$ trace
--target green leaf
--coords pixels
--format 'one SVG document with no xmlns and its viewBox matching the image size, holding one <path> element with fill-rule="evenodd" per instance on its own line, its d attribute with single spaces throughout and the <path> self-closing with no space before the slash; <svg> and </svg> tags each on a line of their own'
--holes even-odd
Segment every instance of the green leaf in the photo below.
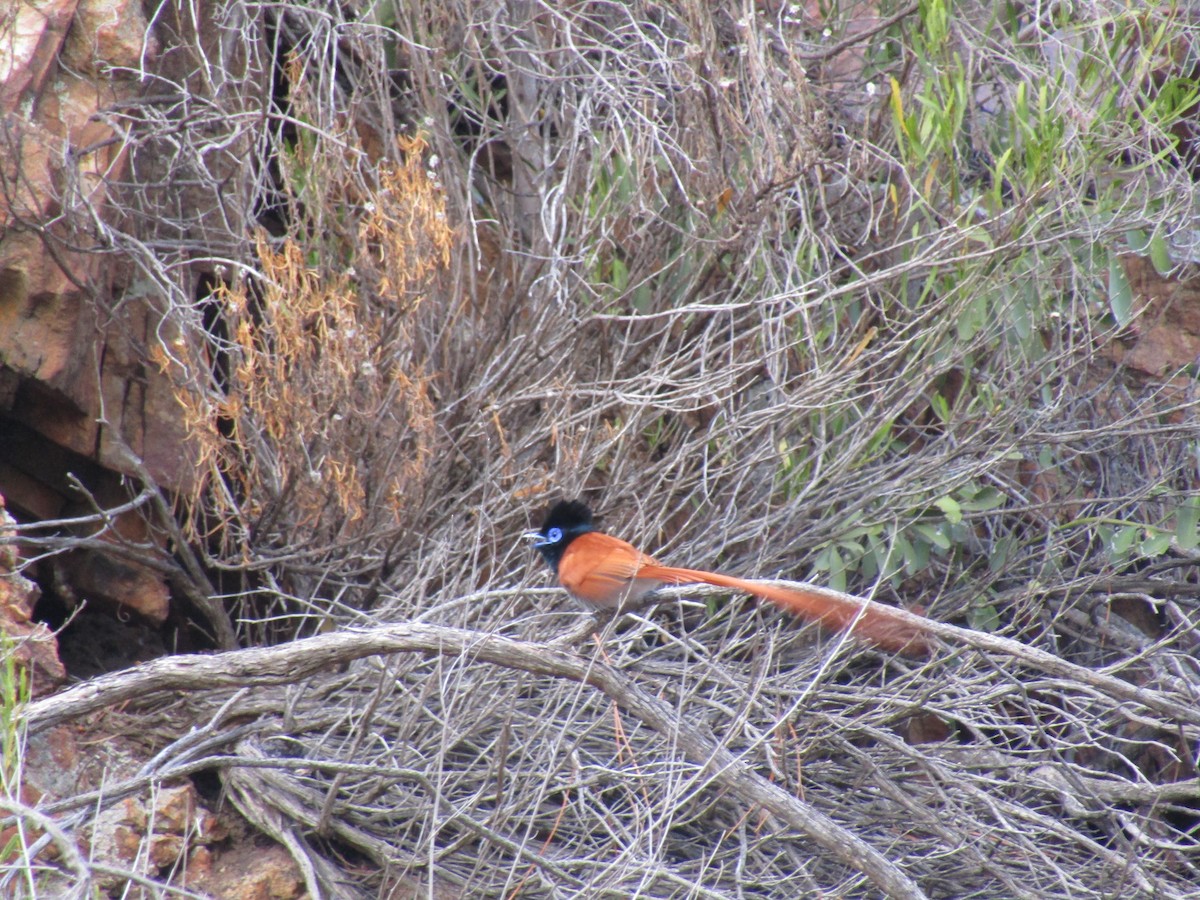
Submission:
<svg viewBox="0 0 1200 900">
<path fill-rule="evenodd" d="M 946 518 L 952 525 L 962 521 L 963 518 L 961 505 L 950 496 L 945 496 L 935 501 L 935 505 L 943 512 Z"/>
<path fill-rule="evenodd" d="M 865 455 L 868 458 L 873 458 L 878 454 L 888 449 L 891 445 L 893 438 L 892 430 L 893 424 L 891 421 L 885 421 L 881 426 L 874 431 L 870 438 L 866 448 Z"/>
<path fill-rule="evenodd" d="M 1001 206 L 1005 177 L 1005 172 L 1011 160 L 1013 153 L 1013 149 L 1010 145 L 996 160 L 993 169 L 993 181 L 991 192 L 993 201 L 997 206 Z"/>
<path fill-rule="evenodd" d="M 1035 326 L 1034 310 L 1036 309 L 1038 298 L 1031 282 L 1025 281 L 1011 296 L 1009 311 L 1009 323 L 1018 337 L 1024 342 L 1034 334 Z"/>
<path fill-rule="evenodd" d="M 929 564 L 929 544 L 923 541 L 911 543 L 899 536 L 897 542 L 898 549 L 903 544 L 904 562 L 904 567 L 907 574 L 913 575 L 927 568 Z"/>
<path fill-rule="evenodd" d="M 897 549 L 890 549 L 884 540 L 872 540 L 870 555 L 873 560 L 874 567 L 878 573 L 887 578 L 893 578 L 897 575 L 899 568 L 897 560 L 902 558 L 902 553 Z"/>
<path fill-rule="evenodd" d="M 914 527 L 917 532 L 929 543 L 941 550 L 945 551 L 950 549 L 951 543 L 949 538 L 941 527 L 928 524 L 929 523 L 917 523 Z"/>
<path fill-rule="evenodd" d="M 949 417 L 950 411 L 948 402 L 940 392 L 935 392 L 930 402 L 931 407 L 941 422 L 945 423 L 949 421 Z"/>
<path fill-rule="evenodd" d="M 875 579 L 879 573 L 879 568 L 877 562 L 877 555 L 873 550 L 864 554 L 859 561 L 859 572 L 862 577 L 869 581 Z"/>
<path fill-rule="evenodd" d="M 977 602 L 972 604 L 968 612 L 968 626 L 974 630 L 990 633 L 998 631 L 1002 623 L 996 606 L 991 603 Z"/>
<path fill-rule="evenodd" d="M 1149 257 L 1157 273 L 1162 276 L 1167 276 L 1174 268 L 1166 239 L 1160 234 L 1156 232 L 1149 242 Z"/>
<path fill-rule="evenodd" d="M 627 287 L 629 282 L 629 274 L 627 265 L 618 257 L 614 256 L 611 261 L 611 283 L 614 289 L 617 294 L 623 293 Z"/>
<path fill-rule="evenodd" d="M 847 586 L 846 569 L 844 560 L 836 546 L 831 546 L 828 551 L 829 573 L 828 584 L 832 589 L 845 592 Z"/>
<path fill-rule="evenodd" d="M 1002 506 L 1005 501 L 1005 495 L 997 489 L 989 486 L 981 489 L 968 500 L 962 501 L 960 505 L 963 510 L 970 511 L 987 511 Z"/>
<path fill-rule="evenodd" d="M 957 334 L 960 340 L 965 342 L 971 340 L 986 324 L 988 309 L 988 297 L 982 292 L 976 292 L 968 302 L 963 306 L 955 323 Z"/>
<path fill-rule="evenodd" d="M 911 139 L 911 132 L 905 115 L 900 83 L 893 77 L 889 77 L 890 95 L 890 104 L 893 114 L 893 118 L 898 130 Z"/>
<path fill-rule="evenodd" d="M 1162 555 L 1170 548 L 1171 542 L 1173 536 L 1171 532 L 1157 530 L 1141 542 L 1139 549 L 1142 555 L 1149 557 L 1157 557 Z"/>
<path fill-rule="evenodd" d="M 859 541 L 851 538 L 844 538 L 837 541 L 837 545 L 852 556 L 852 558 L 857 559 L 861 557 L 865 551 L 863 544 Z"/>
<path fill-rule="evenodd" d="M 1200 545 L 1200 496 L 1190 496 L 1176 509 L 1176 522 L 1174 536 L 1180 550 L 1190 551 Z"/>
<path fill-rule="evenodd" d="M 1120 261 L 1118 254 L 1110 250 L 1108 256 L 1108 297 L 1110 308 L 1118 325 L 1125 326 L 1133 319 L 1133 292 Z"/>
<path fill-rule="evenodd" d="M 1017 541 L 1012 536 L 1005 536 L 997 539 L 994 544 L 988 558 L 989 570 L 994 574 L 1004 572 Z"/>
<path fill-rule="evenodd" d="M 1111 542 L 1111 550 L 1113 555 L 1117 557 L 1124 557 L 1131 549 L 1140 532 L 1140 527 L 1132 525 L 1126 525 L 1116 530 L 1113 535 Z"/>
</svg>

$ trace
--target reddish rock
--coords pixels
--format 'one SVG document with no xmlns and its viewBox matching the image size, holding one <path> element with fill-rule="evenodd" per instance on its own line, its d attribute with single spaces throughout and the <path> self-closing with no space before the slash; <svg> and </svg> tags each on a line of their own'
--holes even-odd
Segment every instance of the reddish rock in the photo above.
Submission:
<svg viewBox="0 0 1200 900">
<path fill-rule="evenodd" d="M 23 97 L 40 89 L 47 73 L 56 59 L 75 12 L 76 0 L 24 0 L 11 8 L 11 24 L 6 22 L 4 40 L 0 42 L 0 112 L 7 113 L 13 111 Z"/>
<path fill-rule="evenodd" d="M 1200 278 L 1181 280 L 1161 277 L 1147 258 L 1128 256 L 1121 260 L 1137 301 L 1141 317 L 1136 321 L 1135 342 L 1120 355 L 1123 363 L 1155 377 L 1173 374 L 1182 368 L 1200 362 Z"/>
<path fill-rule="evenodd" d="M 159 54 L 139 4 L 128 0 L 45 0 L 18 4 L 12 29 L 0 44 L 0 165 L 6 190 L 0 193 L 0 373 L 0 411 L 53 442 L 119 473 L 136 474 L 123 446 L 127 445 L 163 487 L 181 487 L 191 482 L 195 463 L 169 382 L 146 361 L 163 323 L 148 303 L 128 302 L 106 311 L 96 302 L 111 294 L 111 255 L 73 252 L 54 242 L 60 235 L 73 244 L 94 231 L 94 220 L 109 213 L 105 185 L 125 176 L 126 148 L 104 111 L 134 98 L 139 90 L 135 77 L 111 74 L 114 69 L 137 70 Z M 7 490 L 5 471 L 0 467 L 0 490 Z"/>
<path fill-rule="evenodd" d="M 31 674 L 31 688 L 34 693 L 40 693 L 64 680 L 67 674 L 58 656 L 57 643 L 53 634 L 45 625 L 32 621 L 33 608 L 40 592 L 35 584 L 20 574 L 18 555 L 14 544 L 0 542 L 0 629 L 14 646 L 16 658 Z M 0 538 L 14 532 L 15 523 L 6 510 L 0 496 Z"/>
<path fill-rule="evenodd" d="M 213 865 L 213 852 L 208 846 L 195 847 L 188 858 L 187 867 L 188 882 L 193 883 L 205 879 L 211 876 Z"/>
<path fill-rule="evenodd" d="M 160 788 L 148 797 L 140 796 L 126 798 L 101 812 L 93 821 L 86 836 L 84 852 L 89 858 L 104 862 L 118 869 L 132 866 L 145 877 L 155 877 L 160 871 L 174 869 L 194 847 L 210 845 L 228 836 L 216 817 L 202 805 L 191 782 Z M 118 878 L 108 886 L 115 887 L 121 882 Z"/>
<path fill-rule="evenodd" d="M 76 794 L 82 781 L 81 770 L 83 762 L 73 726 L 61 725 L 27 735 L 24 749 L 22 773 L 25 783 L 35 788 L 41 793 L 56 799 L 62 799 Z"/>
<path fill-rule="evenodd" d="M 62 568 L 63 572 L 76 596 L 90 601 L 98 601 L 104 606 L 134 613 L 153 625 L 163 625 L 169 613 L 170 591 L 159 577 L 146 568 L 91 551 L 83 551 L 72 555 Z"/>
<path fill-rule="evenodd" d="M 220 900 L 296 900 L 307 895 L 304 882 L 298 867 L 282 846 L 273 844 L 265 845 L 253 840 L 235 843 L 227 849 L 213 853 L 206 863 L 208 871 L 188 869 L 188 887 Z"/>
<path fill-rule="evenodd" d="M 112 294 L 112 256 L 67 250 L 94 231 L 94 219 L 108 215 L 107 183 L 125 176 L 127 149 L 104 111 L 133 98 L 140 89 L 134 76 L 113 75 L 113 70 L 135 70 L 158 57 L 141 4 L 128 0 L 34 0 L 18 3 L 0 44 L 0 182 L 7 186 L 0 194 L 0 489 L 27 520 L 58 518 L 83 499 L 64 477 L 74 472 L 100 502 L 116 504 L 129 498 L 120 476 L 138 474 L 129 450 L 163 488 L 186 488 L 195 474 L 194 459 L 169 382 L 145 362 L 163 324 L 147 303 L 127 302 L 107 311 L 99 301 Z M 129 608 L 150 622 L 165 620 L 169 593 L 162 579 L 148 569 L 123 561 L 107 565 L 94 554 L 85 557 L 72 578 L 76 592 Z M 6 631 L 22 639 L 24 657 L 53 677 L 63 677 L 55 658 L 44 629 L 28 623 L 32 585 L 11 580 L 0 588 L 0 611 Z"/>
<path fill-rule="evenodd" d="M 119 66 L 137 70 L 145 61 L 153 62 L 158 54 L 157 43 L 151 34 L 140 3 L 129 0 L 79 0 L 72 27 L 62 48 L 62 58 L 72 70 L 94 76 L 102 76 L 108 66 Z"/>
</svg>

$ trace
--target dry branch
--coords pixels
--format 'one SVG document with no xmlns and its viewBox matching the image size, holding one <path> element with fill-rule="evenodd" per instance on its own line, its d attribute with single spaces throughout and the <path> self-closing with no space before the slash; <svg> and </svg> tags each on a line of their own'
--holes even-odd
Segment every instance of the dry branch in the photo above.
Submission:
<svg viewBox="0 0 1200 900">
<path fill-rule="evenodd" d="M 749 809 L 762 808 L 849 866 L 860 870 L 882 891 L 893 898 L 926 896 L 902 871 L 853 832 L 756 772 L 747 762 L 683 718 L 678 709 L 646 692 L 635 680 L 597 659 L 590 659 L 559 646 L 437 625 L 404 624 L 339 631 L 269 648 L 255 648 L 213 655 L 162 658 L 128 671 L 107 675 L 29 705 L 22 716 L 32 730 L 39 730 L 119 703 L 152 701 L 166 694 L 202 695 L 252 686 L 299 684 L 307 678 L 369 656 L 429 653 L 587 684 L 603 693 L 640 721 L 666 737 L 715 784 L 725 787 Z M 914 618 L 940 637 L 1004 655 L 1035 672 L 1071 680 L 1076 686 L 1092 688 L 1118 701 L 1126 701 L 1194 726 L 1200 724 L 1200 712 L 1158 691 L 1137 687 L 1114 676 L 1091 671 L 1013 641 Z M 1038 772 L 1038 783 L 1062 791 L 1063 776 L 1044 768 Z"/>
<path fill-rule="evenodd" d="M 595 687 L 652 728 L 675 741 L 685 755 L 752 808 L 761 806 L 852 868 L 860 869 L 887 897 L 920 899 L 926 895 L 902 872 L 870 846 L 820 812 L 753 772 L 743 761 L 683 721 L 670 706 L 640 689 L 633 681 L 603 663 L 551 646 L 440 626 L 411 624 L 348 631 L 304 639 L 279 647 L 247 649 L 208 656 L 164 657 L 129 671 L 107 675 L 28 706 L 23 717 L 34 732 L 113 704 L 152 699 L 165 693 L 207 691 L 251 686 L 296 683 L 312 674 L 368 656 L 402 653 L 433 653 L 461 657 L 536 674 L 568 679 Z"/>
<path fill-rule="evenodd" d="M 147 372 L 170 374 L 207 436 L 201 494 L 136 506 L 173 537 L 159 564 L 183 569 L 176 592 L 207 613 L 222 644 L 276 643 L 273 649 L 158 663 L 82 685 L 26 708 L 36 728 L 109 705 L 183 692 L 157 773 L 194 771 L 195 753 L 238 740 L 227 785 L 261 803 L 246 814 L 303 859 L 312 880 L 352 876 L 331 834 L 387 870 L 449 878 L 473 896 L 734 896 L 749 878 L 763 897 L 874 895 L 888 877 L 941 897 L 1191 895 L 1200 876 L 1195 803 L 1197 556 L 1184 526 L 1196 486 L 1200 407 L 1188 379 L 1143 379 L 1105 353 L 1140 327 L 1116 331 L 1106 302 L 1134 234 L 1164 238 L 1175 261 L 1195 259 L 1193 151 L 1162 131 L 1172 94 L 1146 95 L 1142 76 L 1186 81 L 1198 30 L 1173 9 L 1097 0 L 1094 17 L 1044 5 L 997 18 L 990 3 L 963 3 L 939 21 L 940 3 L 831 4 L 828 23 L 797 4 L 428 0 L 367 6 L 312 0 L 254 7 L 236 1 L 162 8 L 153 23 L 164 67 L 133 72 L 146 94 L 111 110 L 130 169 L 108 192 L 115 217 L 77 190 L 60 197 L 65 241 L 121 260 L 110 306 L 151 302 L 162 328 L 147 332 Z M 667 562 L 751 577 L 798 576 L 929 611 L 941 649 L 920 664 L 814 643 L 788 618 L 723 598 L 669 605 L 615 624 L 597 664 L 553 641 L 565 630 L 517 536 L 558 496 L 586 495 L 620 533 Z M 903 868 L 902 877 L 868 856 L 847 874 L 845 832 Z M 822 854 L 771 832 L 776 822 L 841 850 Z M 238 733 L 216 709 L 227 701 L 256 728 Z M 39 553 L 79 540 L 33 532 Z M 236 685 L 277 685 L 225 698 Z"/>
</svg>

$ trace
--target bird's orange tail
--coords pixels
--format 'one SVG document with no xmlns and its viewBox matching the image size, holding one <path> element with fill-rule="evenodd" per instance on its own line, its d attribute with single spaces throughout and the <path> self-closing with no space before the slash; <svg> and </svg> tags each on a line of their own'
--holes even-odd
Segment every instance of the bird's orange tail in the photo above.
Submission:
<svg viewBox="0 0 1200 900">
<path fill-rule="evenodd" d="M 803 590 L 704 571 L 656 565 L 643 565 L 638 572 L 638 576 L 671 584 L 703 583 L 745 592 L 769 601 L 790 612 L 811 621 L 816 621 L 832 629 L 847 630 L 885 649 L 913 656 L 924 656 L 930 652 L 929 634 L 921 625 L 919 616 L 839 592 L 822 590 Z"/>
</svg>

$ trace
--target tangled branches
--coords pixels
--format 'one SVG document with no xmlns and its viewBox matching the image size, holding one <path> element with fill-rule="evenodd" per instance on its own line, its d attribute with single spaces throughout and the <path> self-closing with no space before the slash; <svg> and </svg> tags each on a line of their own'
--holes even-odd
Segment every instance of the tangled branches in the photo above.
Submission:
<svg viewBox="0 0 1200 900">
<path fill-rule="evenodd" d="M 1121 285 L 1131 233 L 1181 269 L 1192 256 L 1190 150 L 1170 135 L 1194 97 L 1137 72 L 1183 77 L 1150 17 L 1183 49 L 1196 40 L 1190 23 L 1113 4 L 1103 23 L 1023 9 L 1007 23 L 967 4 L 951 22 L 937 2 L 882 11 L 882 20 L 811 21 L 791 9 L 700 3 L 458 3 L 364 10 L 316 2 L 213 18 L 220 41 L 177 32 L 180 49 L 215 65 L 236 41 L 246 78 L 229 111 L 180 138 L 147 112 L 133 152 L 183 139 L 166 184 L 197 167 L 227 167 L 187 183 L 236 185 L 235 216 L 212 197 L 185 213 L 166 192 L 145 191 L 125 248 L 160 287 L 163 319 L 184 342 L 157 347 L 213 463 L 189 509 L 192 542 L 252 641 L 280 641 L 332 627 L 433 636 L 424 644 L 378 646 L 353 631 L 311 639 L 362 650 L 320 659 L 345 671 L 273 670 L 269 690 L 230 698 L 231 683 L 192 693 L 186 715 L 203 721 L 240 809 L 303 860 L 312 890 L 338 896 L 414 885 L 469 896 L 872 896 L 1187 896 L 1197 879 L 1197 671 L 1196 398 L 1186 379 L 1146 378 L 1116 364 L 1133 317 Z M 527 591 L 533 569 L 515 538 L 557 495 L 595 495 L 610 522 L 668 561 L 752 575 L 803 575 L 971 628 L 922 665 L 878 658 L 736 600 L 686 601 L 616 625 L 578 656 L 551 643 L 569 626 L 556 593 Z M 512 637 L 528 649 L 519 666 L 480 649 Z M 346 887 L 346 855 L 373 863 L 366 886 Z M 160 776 L 191 771 L 187 754 Z"/>
</svg>

